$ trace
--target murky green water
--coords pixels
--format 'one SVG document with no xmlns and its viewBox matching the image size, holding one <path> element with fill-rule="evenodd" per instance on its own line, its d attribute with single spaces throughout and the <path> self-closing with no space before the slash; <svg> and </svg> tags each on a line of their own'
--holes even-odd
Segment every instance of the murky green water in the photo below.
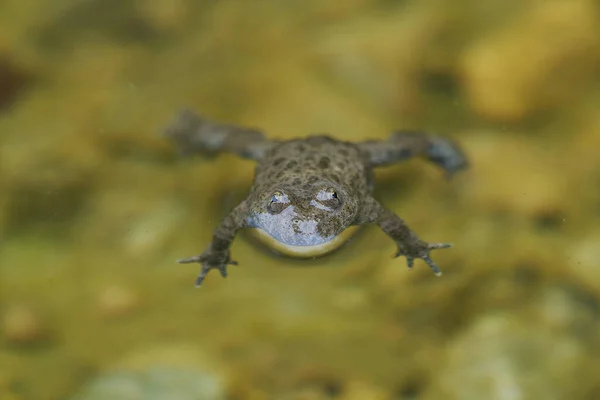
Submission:
<svg viewBox="0 0 600 400">
<path fill-rule="evenodd" d="M 503 399 L 600 399 L 600 99 L 600 6 L 593 0 L 505 1 L 325 1 L 61 0 L 52 2 L 4 0 L 0 5 L 0 400 L 52 399 Z M 320 260 L 292 260 L 272 255 L 241 234 L 231 249 L 239 264 L 225 280 L 213 271 L 199 290 L 192 287 L 199 266 L 175 264 L 176 259 L 202 252 L 220 220 L 250 188 L 254 163 L 226 155 L 213 159 L 181 159 L 159 133 L 181 107 L 190 107 L 214 120 L 260 127 L 272 138 L 289 138 L 324 132 L 345 140 L 384 139 L 396 128 L 418 128 L 458 138 L 472 159 L 472 169 L 447 182 L 436 168 L 418 159 L 378 171 L 377 199 L 403 217 L 424 240 L 454 243 L 455 247 L 434 254 L 444 275 L 439 279 L 419 260 L 414 271 L 407 271 L 404 259 L 393 259 L 394 243 L 375 227 L 368 227 L 341 250 Z"/>
</svg>

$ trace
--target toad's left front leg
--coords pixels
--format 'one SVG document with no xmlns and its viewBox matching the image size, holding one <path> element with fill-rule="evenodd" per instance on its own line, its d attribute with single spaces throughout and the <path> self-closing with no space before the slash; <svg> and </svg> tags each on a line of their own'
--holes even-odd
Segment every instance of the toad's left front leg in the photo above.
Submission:
<svg viewBox="0 0 600 400">
<path fill-rule="evenodd" d="M 182 154 L 196 154 L 215 155 L 221 153 L 233 153 L 243 158 L 255 160 L 260 160 L 273 143 L 265 138 L 262 132 L 255 129 L 214 122 L 203 117 L 188 109 L 183 109 L 174 119 L 164 131 L 163 135 L 172 141 Z"/>
<path fill-rule="evenodd" d="M 435 249 L 450 248 L 452 245 L 448 243 L 428 243 L 420 239 L 407 225 L 402 219 L 391 211 L 385 208 L 370 196 L 363 204 L 363 209 L 357 220 L 357 224 L 376 223 L 396 244 L 398 249 L 394 257 L 405 256 L 407 260 L 407 264 L 409 269 L 413 268 L 414 259 L 419 258 L 425 261 L 438 277 L 442 274 L 437 266 L 430 257 L 430 251 Z"/>
<path fill-rule="evenodd" d="M 227 265 L 237 265 L 237 262 L 230 258 L 230 247 L 238 230 L 248 226 L 247 222 L 248 208 L 245 201 L 237 206 L 221 223 L 214 233 L 212 242 L 201 255 L 191 257 L 184 259 L 178 260 L 179 263 L 200 263 L 202 266 L 201 271 L 196 280 L 196 288 L 201 285 L 205 277 L 211 269 L 218 269 L 224 279 L 227 275 Z"/>
</svg>

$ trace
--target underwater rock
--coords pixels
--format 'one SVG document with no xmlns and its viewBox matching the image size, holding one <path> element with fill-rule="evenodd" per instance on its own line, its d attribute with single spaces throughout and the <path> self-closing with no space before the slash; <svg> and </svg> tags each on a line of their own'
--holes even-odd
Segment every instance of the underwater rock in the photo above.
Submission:
<svg viewBox="0 0 600 400">
<path fill-rule="evenodd" d="M 332 80 L 356 91 L 358 98 L 366 99 L 383 109 L 393 109 L 395 113 L 410 118 L 423 107 L 423 100 L 419 86 L 420 82 L 419 78 L 425 53 L 421 50 L 429 45 L 444 22 L 442 17 L 435 8 L 417 3 L 410 6 L 401 6 L 383 15 L 374 16 L 368 15 L 358 18 L 351 19 L 349 23 L 337 25 L 324 35 L 317 46 L 316 54 L 320 62 L 330 75 Z"/>
<path fill-rule="evenodd" d="M 596 293 L 600 292 L 600 266 L 599 262 L 600 258 L 600 231 L 596 231 L 588 234 L 580 240 L 575 241 L 567 251 L 567 265 L 570 271 L 579 279 L 581 283 L 596 291 Z"/>
<path fill-rule="evenodd" d="M 500 30 L 484 37 L 466 50 L 460 65 L 464 87 L 469 104 L 475 112 L 487 118 L 510 122 L 519 121 L 537 111 L 564 104 L 573 98 L 579 88 L 584 86 L 598 61 L 599 38 L 596 6 L 592 0 L 575 0 L 569 1 L 554 0 L 539 2 L 532 2 L 532 6 L 511 24 L 503 25 Z"/>
<path fill-rule="evenodd" d="M 9 110 L 18 99 L 18 98 L 27 87 L 32 79 L 30 72 L 17 67 L 7 55 L 3 55 L 0 51 L 0 112 Z"/>
<path fill-rule="evenodd" d="M 593 383 L 593 374 L 586 373 L 589 367 L 589 357 L 584 344 L 572 333 L 544 323 L 526 314 L 519 316 L 512 314 L 489 314 L 478 319 L 452 342 L 448 346 L 446 362 L 433 375 L 433 383 L 423 396 L 423 400 L 436 399 L 459 399 L 463 400 L 498 399 L 549 399 L 582 398 Z"/>
<path fill-rule="evenodd" d="M 141 2 L 136 4 L 136 8 L 143 20 L 147 21 L 156 31 L 160 32 L 164 30 L 169 30 L 178 28 L 184 22 L 194 14 L 190 12 L 189 3 L 185 0 L 175 0 L 167 2 L 158 0 L 152 0 Z"/>
<path fill-rule="evenodd" d="M 523 135 L 508 135 L 496 131 L 490 133 L 480 132 L 469 141 L 471 154 L 473 154 L 473 164 L 478 166 L 471 173 L 471 183 L 465 191 L 465 200 L 473 209 L 480 208 L 505 211 L 528 218 L 535 217 L 549 210 L 561 210 L 569 200 L 567 181 L 561 174 L 563 169 L 556 163 L 554 154 L 547 152 L 538 142 Z M 498 169 L 498 160 L 503 160 L 503 167 Z"/>
<path fill-rule="evenodd" d="M 379 400 L 390 400 L 393 398 L 382 389 L 370 384 L 363 382 L 353 381 L 348 383 L 347 387 L 345 389 L 343 394 L 340 398 L 340 400 L 360 400 L 364 399 Z"/>
<path fill-rule="evenodd" d="M 56 237 L 70 234 L 67 229 L 84 211 L 97 175 L 99 158 L 96 150 L 83 139 L 54 138 L 62 143 L 59 147 L 51 140 L 37 140 L 32 143 L 28 140 L 8 141 L 2 150 L 3 192 L 3 220 L 0 229 L 6 236 L 26 234 L 32 231 L 47 232 Z"/>
<path fill-rule="evenodd" d="M 224 400 L 226 396 L 226 380 L 222 372 L 215 362 L 203 356 L 193 346 L 183 345 L 172 345 L 143 351 L 132 355 L 88 382 L 72 400 L 111 400 L 115 399 L 130 400 Z"/>
<path fill-rule="evenodd" d="M 7 341 L 12 344 L 21 345 L 28 345 L 38 343 L 48 339 L 50 333 L 44 323 L 42 316 L 35 309 L 23 304 L 15 304 L 8 306 L 2 318 L 1 328 Z"/>
<path fill-rule="evenodd" d="M 116 285 L 108 285 L 101 290 L 98 297 L 98 307 L 101 314 L 108 318 L 115 318 L 131 314 L 133 312 L 138 308 L 140 301 L 137 293 L 131 287 Z"/>
</svg>

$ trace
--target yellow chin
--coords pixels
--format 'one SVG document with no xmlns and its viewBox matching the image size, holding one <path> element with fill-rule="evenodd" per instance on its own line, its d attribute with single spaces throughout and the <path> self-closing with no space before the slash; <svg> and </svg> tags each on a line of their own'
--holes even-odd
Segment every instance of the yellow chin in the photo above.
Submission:
<svg viewBox="0 0 600 400">
<path fill-rule="evenodd" d="M 280 242 L 275 239 L 259 228 L 248 229 L 248 233 L 254 238 L 260 241 L 262 244 L 275 251 L 286 256 L 297 258 L 313 258 L 323 256 L 336 250 L 351 238 L 356 232 L 359 227 L 357 226 L 351 226 L 342 232 L 331 241 L 319 245 L 309 246 L 298 246 L 288 245 Z"/>
</svg>

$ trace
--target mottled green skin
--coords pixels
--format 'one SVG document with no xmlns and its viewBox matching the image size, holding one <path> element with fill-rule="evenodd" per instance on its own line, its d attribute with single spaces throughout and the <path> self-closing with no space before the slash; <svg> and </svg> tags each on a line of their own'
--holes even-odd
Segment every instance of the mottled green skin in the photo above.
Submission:
<svg viewBox="0 0 600 400">
<path fill-rule="evenodd" d="M 214 268 L 218 269 L 224 278 L 227 274 L 227 265 L 237 263 L 230 258 L 229 248 L 240 228 L 259 228 L 283 244 L 295 246 L 315 246 L 330 242 L 350 226 L 375 223 L 398 245 L 396 256 L 405 256 L 410 269 L 415 258 L 421 258 L 440 276 L 440 271 L 428 255 L 432 249 L 451 247 L 445 243 L 428 243 L 420 239 L 400 217 L 380 205 L 372 196 L 374 185 L 372 168 L 402 161 L 414 156 L 424 157 L 444 169 L 448 176 L 468 166 L 466 158 L 457 144 L 450 139 L 418 132 L 396 132 L 384 141 L 345 142 L 322 135 L 286 141 L 269 141 L 257 130 L 211 122 L 190 111 L 182 111 L 164 133 L 183 153 L 214 154 L 222 152 L 229 152 L 257 161 L 254 182 L 249 194 L 221 223 L 214 233 L 212 242 L 201 255 L 180 260 L 181 263 L 199 262 L 203 266 L 195 284 L 200 285 L 208 272 Z"/>
</svg>

